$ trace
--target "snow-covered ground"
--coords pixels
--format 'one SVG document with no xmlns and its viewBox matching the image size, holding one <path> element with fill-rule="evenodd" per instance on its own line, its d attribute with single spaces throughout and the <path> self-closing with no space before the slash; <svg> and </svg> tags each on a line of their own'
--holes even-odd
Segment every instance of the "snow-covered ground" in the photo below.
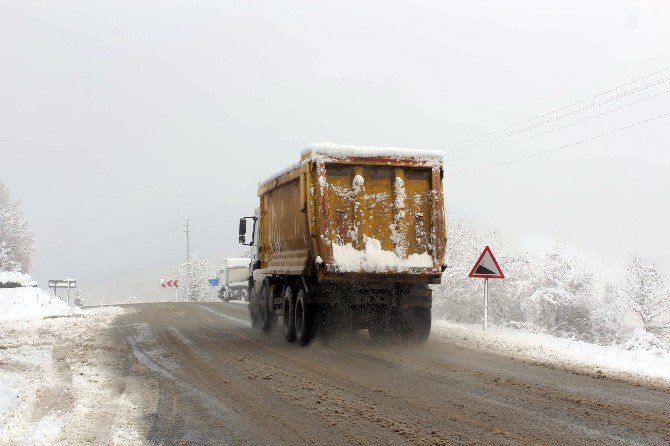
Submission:
<svg viewBox="0 0 670 446">
<path fill-rule="evenodd" d="M 62 300 L 56 297 L 52 294 L 40 288 L 32 287 L 19 287 L 15 288 L 0 288 L 0 321 L 15 320 L 29 320 L 40 319 L 49 316 L 62 316 L 82 312 L 78 308 L 69 306 Z"/>
<path fill-rule="evenodd" d="M 95 425 L 93 418 L 108 417 L 115 433 L 105 444 L 132 444 L 137 436 L 128 420 L 134 416 L 133 407 L 125 393 L 119 393 L 112 382 L 110 361 L 102 352 L 115 346 L 105 345 L 100 332 L 108 327 L 112 320 L 127 310 L 114 307 L 73 310 L 56 297 L 36 288 L 0 289 L 0 311 L 2 315 L 0 322 L 0 445 L 27 445 L 58 444 L 61 438 L 75 439 L 75 444 L 87 443 L 96 438 L 97 432 L 87 431 L 86 425 Z"/>
<path fill-rule="evenodd" d="M 615 346 L 602 346 L 572 339 L 560 338 L 540 333 L 533 333 L 507 327 L 489 326 L 487 333 L 483 331 L 481 325 L 458 323 L 442 320 L 433 322 L 431 339 L 512 357 L 539 364 L 546 364 L 598 377 L 610 377 L 649 385 L 670 386 L 670 353 L 650 343 L 642 336 L 632 338 L 637 342 L 629 342 L 625 345 Z"/>
</svg>

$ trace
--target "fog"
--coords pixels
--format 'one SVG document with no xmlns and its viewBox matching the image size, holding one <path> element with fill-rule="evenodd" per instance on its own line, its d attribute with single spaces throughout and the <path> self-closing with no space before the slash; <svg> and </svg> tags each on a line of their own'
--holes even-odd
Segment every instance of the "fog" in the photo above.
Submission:
<svg viewBox="0 0 670 446">
<path fill-rule="evenodd" d="M 445 192 L 449 214 L 468 217 L 483 229 L 496 228 L 522 242 L 556 237 L 614 267 L 636 252 L 654 261 L 670 274 L 667 196 L 670 192 L 669 117 L 665 116 L 595 139 L 590 139 L 670 112 L 670 62 L 670 4 L 659 2 L 566 1 L 549 4 L 530 1 L 448 3 L 336 2 L 329 3 L 259 2 L 0 2 L 0 178 L 21 202 L 38 241 L 33 277 L 45 287 L 47 279 L 74 276 L 83 290 L 141 271 L 176 263 L 186 257 L 182 218 L 191 217 L 192 251 L 203 256 L 238 255 L 237 220 L 255 207 L 257 182 L 298 159 L 301 148 L 312 141 L 440 149 L 446 151 Z M 651 75 L 602 98 L 655 82 L 652 86 L 568 118 L 477 147 L 466 142 Z M 621 106 L 618 110 L 547 134 L 465 158 L 454 159 L 551 130 Z M 583 141 L 587 142 L 516 162 L 520 158 Z"/>
</svg>

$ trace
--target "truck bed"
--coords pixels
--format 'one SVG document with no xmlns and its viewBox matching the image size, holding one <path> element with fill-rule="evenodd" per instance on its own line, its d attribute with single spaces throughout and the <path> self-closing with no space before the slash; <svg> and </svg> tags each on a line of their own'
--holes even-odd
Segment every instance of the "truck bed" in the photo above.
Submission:
<svg viewBox="0 0 670 446">
<path fill-rule="evenodd" d="M 309 146 L 303 153 L 299 164 L 262 183 L 259 187 L 260 206 L 261 268 L 268 273 L 306 275 L 315 274 L 322 280 L 364 275 L 374 278 L 392 278 L 400 281 L 411 276 L 437 276 L 441 274 L 444 254 L 445 234 L 442 183 L 442 152 L 386 148 L 366 148 L 322 144 Z"/>
</svg>

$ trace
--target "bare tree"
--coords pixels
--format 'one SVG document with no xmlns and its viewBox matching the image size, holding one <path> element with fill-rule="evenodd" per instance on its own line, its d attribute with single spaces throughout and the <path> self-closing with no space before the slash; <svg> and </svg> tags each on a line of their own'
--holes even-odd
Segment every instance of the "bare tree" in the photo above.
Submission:
<svg viewBox="0 0 670 446">
<path fill-rule="evenodd" d="M 663 278 L 656 266 L 638 256 L 633 256 L 627 265 L 627 276 L 621 288 L 622 297 L 628 306 L 640 317 L 646 330 L 656 332 L 667 327 L 668 323 L 663 325 L 659 319 L 666 313 L 670 311 L 670 292 L 665 286 Z"/>
<path fill-rule="evenodd" d="M 32 266 L 32 260 L 34 252 L 34 239 L 29 227 L 29 223 L 23 216 L 19 202 L 13 200 L 7 187 L 0 181 L 0 270 L 18 272 L 29 272 Z"/>
</svg>

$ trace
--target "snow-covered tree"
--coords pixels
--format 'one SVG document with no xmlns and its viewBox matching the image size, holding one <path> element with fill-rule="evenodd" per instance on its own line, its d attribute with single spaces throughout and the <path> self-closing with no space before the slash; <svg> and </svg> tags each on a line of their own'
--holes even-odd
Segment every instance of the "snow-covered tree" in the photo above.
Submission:
<svg viewBox="0 0 670 446">
<path fill-rule="evenodd" d="M 625 315 L 615 285 L 598 276 L 595 269 L 589 263 L 567 254 L 563 243 L 557 242 L 545 255 L 532 255 L 519 249 L 510 241 L 495 231 L 481 235 L 467 219 L 448 219 L 447 269 L 443 274 L 441 284 L 433 287 L 433 313 L 435 318 L 444 318 L 462 322 L 481 323 L 483 315 L 483 280 L 469 278 L 468 273 L 485 245 L 490 245 L 507 277 L 503 280 L 489 280 L 489 319 L 493 324 L 507 325 L 605 344 L 615 343 L 626 328 Z"/>
<path fill-rule="evenodd" d="M 633 256 L 628 263 L 626 277 L 621 287 L 621 294 L 626 304 L 638 315 L 647 331 L 658 331 L 669 324 L 661 324 L 660 318 L 666 313 L 670 311 L 670 290 L 665 286 L 663 277 L 656 266 L 638 256 Z"/>
<path fill-rule="evenodd" d="M 526 313 L 526 319 L 556 334 L 564 334 L 571 335 L 588 333 L 590 329 L 590 301 L 594 293 L 593 280 L 593 272 L 585 265 L 577 259 L 565 255 L 565 248 L 562 243 L 557 242 L 533 273 L 533 292 L 524 303 L 524 309 Z"/>
<path fill-rule="evenodd" d="M 76 289 L 74 293 L 74 305 L 80 308 L 84 308 L 86 305 L 82 295 L 82 292 L 78 289 Z"/>
<path fill-rule="evenodd" d="M 179 278 L 179 287 L 177 290 L 177 300 L 182 301 L 208 301 L 212 300 L 212 290 L 208 282 L 209 279 L 215 277 L 214 269 L 208 260 L 195 256 L 191 256 L 190 269 L 190 285 L 189 287 L 188 263 L 184 262 L 178 265 L 174 272 L 174 277 Z"/>
<path fill-rule="evenodd" d="M 19 202 L 13 200 L 9 191 L 4 184 L 0 181 L 0 270 L 18 272 L 29 272 L 32 266 L 32 260 L 34 252 L 34 239 L 29 227 L 29 223 L 23 216 Z"/>
</svg>

